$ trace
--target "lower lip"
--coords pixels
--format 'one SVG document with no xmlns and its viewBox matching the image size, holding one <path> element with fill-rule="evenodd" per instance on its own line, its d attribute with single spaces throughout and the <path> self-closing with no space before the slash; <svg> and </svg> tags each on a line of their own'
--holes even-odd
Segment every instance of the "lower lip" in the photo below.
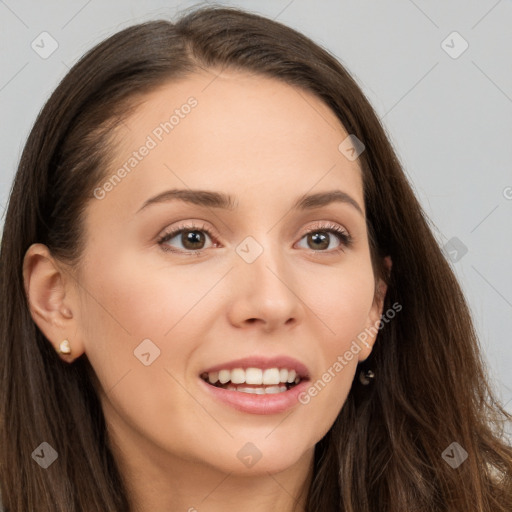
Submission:
<svg viewBox="0 0 512 512">
<path fill-rule="evenodd" d="M 282 392 L 270 394 L 253 394 L 220 388 L 209 384 L 199 377 L 202 384 L 213 397 L 242 412 L 265 415 L 266 414 L 276 414 L 287 410 L 300 403 L 297 396 L 308 387 L 308 380 L 303 380 L 289 390 Z"/>
</svg>

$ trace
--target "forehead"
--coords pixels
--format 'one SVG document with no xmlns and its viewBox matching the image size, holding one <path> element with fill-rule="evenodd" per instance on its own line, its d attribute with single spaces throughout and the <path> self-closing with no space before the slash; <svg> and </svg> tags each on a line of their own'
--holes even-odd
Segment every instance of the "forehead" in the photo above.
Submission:
<svg viewBox="0 0 512 512">
<path fill-rule="evenodd" d="M 144 97 L 133 114 L 129 116 L 119 128 L 110 176 L 124 166 L 122 186 L 115 186 L 119 201 L 124 193 L 141 202 L 145 197 L 171 187 L 221 190 L 235 195 L 259 187 L 272 195 L 260 194 L 260 200 L 280 194 L 296 197 L 315 187 L 319 189 L 338 187 L 348 191 L 362 201 L 362 186 L 360 168 L 357 161 L 349 161 L 338 149 L 341 142 L 349 135 L 331 109 L 312 93 L 272 78 L 232 70 L 226 71 L 211 70 L 193 74 L 180 80 L 167 83 Z"/>
</svg>

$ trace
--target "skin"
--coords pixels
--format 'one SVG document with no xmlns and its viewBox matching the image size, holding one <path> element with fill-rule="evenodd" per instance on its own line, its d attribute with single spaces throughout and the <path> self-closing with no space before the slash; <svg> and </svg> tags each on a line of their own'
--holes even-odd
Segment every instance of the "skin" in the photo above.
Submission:
<svg viewBox="0 0 512 512">
<path fill-rule="evenodd" d="M 332 111 L 314 95 L 275 80 L 233 71 L 198 73 L 153 91 L 117 131 L 113 162 L 106 177 L 110 177 L 169 115 L 192 95 L 199 104 L 118 184 L 101 199 L 92 199 L 87 206 L 85 225 L 86 249 L 80 266 L 71 268 L 56 260 L 44 245 L 34 244 L 26 253 L 23 272 L 33 318 L 57 351 L 61 340 L 69 338 L 72 354 L 60 356 L 69 363 L 85 352 L 98 376 L 100 396 L 116 457 L 129 487 L 131 501 L 142 511 L 293 510 L 304 510 L 305 490 L 310 482 L 315 445 L 331 426 L 346 400 L 358 363 L 368 357 L 376 338 L 370 335 L 357 354 L 306 406 L 299 403 L 284 413 L 265 415 L 243 413 L 212 399 L 202 390 L 198 375 L 208 366 L 251 355 L 291 355 L 308 366 L 313 383 L 346 352 L 359 333 L 379 323 L 386 286 L 372 272 L 365 218 L 361 170 L 357 160 L 349 161 L 337 148 L 348 135 Z M 173 201 L 151 205 L 136 213 L 147 199 L 174 187 L 226 192 L 236 197 L 237 210 L 229 211 Z M 208 228 L 213 236 L 205 234 L 200 256 L 189 255 L 179 234 L 165 244 L 178 252 L 164 252 L 157 238 L 184 221 Z M 360 205 L 363 214 L 347 203 L 335 203 L 305 212 L 290 210 L 298 196 L 336 189 L 346 192 Z M 335 224 L 353 236 L 353 246 L 336 252 L 341 243 L 333 233 L 319 250 L 306 231 L 328 223 Z M 264 249 L 254 262 L 249 264 L 234 250 L 249 235 Z M 133 353 L 144 339 L 151 339 L 161 354 L 147 367 Z M 253 442 L 263 457 L 248 469 L 236 455 L 246 442 Z"/>
</svg>

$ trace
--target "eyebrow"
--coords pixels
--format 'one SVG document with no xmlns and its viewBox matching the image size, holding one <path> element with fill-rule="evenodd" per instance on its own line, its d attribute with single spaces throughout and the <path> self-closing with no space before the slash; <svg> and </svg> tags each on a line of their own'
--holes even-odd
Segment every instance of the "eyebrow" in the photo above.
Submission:
<svg viewBox="0 0 512 512">
<path fill-rule="evenodd" d="M 181 189 L 172 189 L 163 192 L 145 201 L 137 213 L 151 205 L 161 203 L 177 200 L 204 207 L 223 209 L 231 211 L 235 210 L 238 204 L 233 196 L 223 193 L 203 190 Z M 360 213 L 364 218 L 364 213 L 358 202 L 347 193 L 340 189 L 300 196 L 292 206 L 292 210 L 308 210 L 326 206 L 332 203 L 342 203 L 350 205 Z"/>
</svg>

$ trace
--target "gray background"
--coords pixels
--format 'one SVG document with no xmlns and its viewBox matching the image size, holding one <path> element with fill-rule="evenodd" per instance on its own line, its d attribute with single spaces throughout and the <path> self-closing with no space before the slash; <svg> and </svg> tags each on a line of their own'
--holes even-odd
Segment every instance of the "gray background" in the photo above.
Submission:
<svg viewBox="0 0 512 512">
<path fill-rule="evenodd" d="M 431 220 L 440 245 L 448 247 L 447 253 L 472 309 L 489 373 L 501 399 L 512 413 L 512 168 L 512 58 L 512 4 L 511 0 L 445 1 L 396 0 L 392 1 L 336 1 L 276 0 L 220 2 L 226 5 L 236 5 L 268 16 L 298 29 L 335 54 L 354 76 L 381 118 L 419 198 Z M 134 1 L 24 1 L 0 0 L 0 109 L 2 121 L 0 127 L 0 210 L 3 214 L 17 163 L 26 138 L 38 112 L 59 81 L 78 58 L 96 43 L 126 26 L 154 18 L 172 18 L 177 11 L 201 3 L 156 0 Z M 41 52 L 50 51 L 52 41 L 41 32 L 48 32 L 59 46 L 50 56 L 42 59 Z M 38 44 L 40 54 L 31 47 Z"/>
</svg>

